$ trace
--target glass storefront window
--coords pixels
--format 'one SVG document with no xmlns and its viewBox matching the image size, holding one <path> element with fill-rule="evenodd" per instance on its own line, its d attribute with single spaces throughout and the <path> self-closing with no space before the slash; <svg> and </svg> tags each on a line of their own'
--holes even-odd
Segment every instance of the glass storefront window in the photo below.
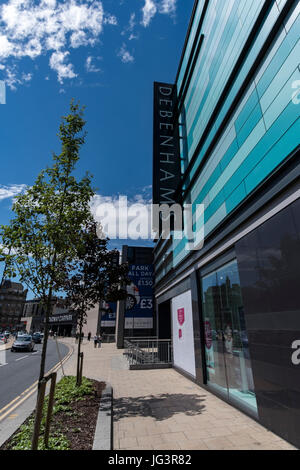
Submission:
<svg viewBox="0 0 300 470">
<path fill-rule="evenodd" d="M 231 401 L 239 402 L 257 414 L 257 407 L 252 372 L 241 290 L 237 262 L 235 261 L 226 265 L 202 279 L 202 298 L 203 306 L 202 311 L 205 330 L 205 344 L 208 385 L 220 393 Z"/>
</svg>

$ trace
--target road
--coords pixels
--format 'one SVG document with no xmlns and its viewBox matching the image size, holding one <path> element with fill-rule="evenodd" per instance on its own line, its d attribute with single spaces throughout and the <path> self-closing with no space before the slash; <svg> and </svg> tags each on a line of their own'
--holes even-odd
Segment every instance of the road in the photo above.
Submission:
<svg viewBox="0 0 300 470">
<path fill-rule="evenodd" d="M 41 356 L 42 345 L 38 343 L 35 347 L 34 352 L 11 352 L 11 350 L 3 351 L 0 352 L 0 410 L 17 397 L 29 387 L 38 379 Z M 49 340 L 47 348 L 46 366 L 45 368 L 46 372 L 53 368 L 59 361 L 56 345 L 53 340 Z M 64 358 L 67 354 L 69 350 L 65 345 L 59 343 L 59 347 L 61 358 Z"/>
</svg>

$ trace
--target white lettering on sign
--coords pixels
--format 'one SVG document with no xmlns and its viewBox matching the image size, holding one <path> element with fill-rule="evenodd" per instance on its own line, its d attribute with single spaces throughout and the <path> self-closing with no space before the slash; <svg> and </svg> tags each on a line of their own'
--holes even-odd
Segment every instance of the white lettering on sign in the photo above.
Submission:
<svg viewBox="0 0 300 470">
<path fill-rule="evenodd" d="M 166 85 L 157 86 L 156 83 L 155 90 L 154 127 L 154 159 L 155 163 L 154 176 L 155 185 L 154 186 L 154 203 L 174 204 L 177 189 L 180 182 L 181 174 L 179 140 L 179 132 L 177 127 L 176 108 L 177 94 L 175 85 L 170 86 Z"/>
<path fill-rule="evenodd" d="M 292 344 L 292 349 L 295 349 L 295 351 L 292 355 L 292 363 L 295 365 L 300 365 L 300 340 L 295 340 Z"/>
</svg>

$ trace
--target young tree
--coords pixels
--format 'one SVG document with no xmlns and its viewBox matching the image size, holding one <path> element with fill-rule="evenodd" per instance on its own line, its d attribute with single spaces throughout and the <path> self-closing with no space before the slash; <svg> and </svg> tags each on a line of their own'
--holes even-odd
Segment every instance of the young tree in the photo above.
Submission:
<svg viewBox="0 0 300 470">
<path fill-rule="evenodd" d="M 126 289 L 119 287 L 128 285 L 131 281 L 128 277 L 128 264 L 119 264 L 119 252 L 116 250 L 109 251 L 107 247 L 107 239 L 99 239 L 97 235 L 97 226 L 95 222 L 92 222 L 87 225 L 83 235 L 83 243 L 77 257 L 68 268 L 68 271 L 73 273 L 66 280 L 64 289 L 67 295 L 68 303 L 77 316 L 77 325 L 79 332 L 77 363 L 77 385 L 80 385 L 80 357 L 83 325 L 85 324 L 88 311 L 93 308 L 102 301 L 109 301 L 113 302 L 126 299 L 127 294 Z"/>
<path fill-rule="evenodd" d="M 83 229 L 92 219 L 90 208 L 90 201 L 94 193 L 91 187 L 91 177 L 87 174 L 82 180 L 77 180 L 73 174 L 76 164 L 79 159 L 79 151 L 85 140 L 83 110 L 72 101 L 70 107 L 70 113 L 62 118 L 58 134 L 61 142 L 61 153 L 53 156 L 53 165 L 40 173 L 33 185 L 15 199 L 13 207 L 15 218 L 7 225 L 1 227 L 2 246 L 0 252 L 0 261 L 6 261 L 6 275 L 19 278 L 41 301 L 45 309 L 44 339 L 40 367 L 39 380 L 43 379 L 45 372 L 45 364 L 49 327 L 49 318 L 53 305 L 53 298 L 55 294 L 63 289 L 68 272 L 68 267 L 82 249 L 83 237 Z"/>
</svg>

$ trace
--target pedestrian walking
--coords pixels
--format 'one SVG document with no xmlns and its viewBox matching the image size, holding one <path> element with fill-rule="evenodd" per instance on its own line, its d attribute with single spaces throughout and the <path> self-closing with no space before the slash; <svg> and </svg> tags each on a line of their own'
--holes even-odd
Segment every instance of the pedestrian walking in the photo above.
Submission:
<svg viewBox="0 0 300 470">
<path fill-rule="evenodd" d="M 98 338 L 98 348 L 101 348 L 102 341 L 102 337 L 99 333 Z"/>
<path fill-rule="evenodd" d="M 96 334 L 94 337 L 94 348 L 96 348 L 98 343 L 98 337 Z"/>
<path fill-rule="evenodd" d="M 91 332 L 89 332 L 88 335 L 88 340 L 90 343 L 91 337 Z"/>
</svg>

